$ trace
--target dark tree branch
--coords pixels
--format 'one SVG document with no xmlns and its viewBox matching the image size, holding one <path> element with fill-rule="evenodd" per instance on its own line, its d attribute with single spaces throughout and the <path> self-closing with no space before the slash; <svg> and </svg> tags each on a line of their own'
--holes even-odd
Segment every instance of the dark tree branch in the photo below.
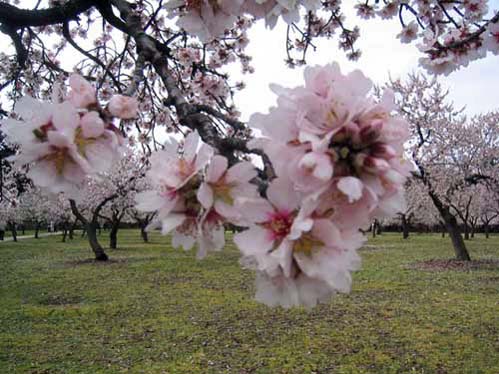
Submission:
<svg viewBox="0 0 499 374">
<path fill-rule="evenodd" d="M 26 49 L 23 44 L 21 36 L 17 32 L 15 28 L 8 24 L 2 23 L 0 26 L 0 32 L 4 33 L 10 37 L 13 43 L 16 50 L 17 59 L 19 67 L 22 70 L 25 66 L 26 62 L 28 58 L 28 53 Z"/>
<path fill-rule="evenodd" d="M 93 6 L 104 2 L 97 0 L 72 0 L 58 6 L 45 9 L 27 10 L 29 9 L 21 9 L 4 2 L 0 2 L 0 24 L 7 25 L 13 29 L 20 29 L 26 27 L 44 26 L 63 23 L 72 20 L 77 20 L 79 15 L 84 12 L 90 10 Z"/>
<path fill-rule="evenodd" d="M 241 122 L 226 115 L 222 113 L 210 106 L 200 104 L 195 106 L 199 111 L 204 112 L 213 116 L 221 120 L 229 125 L 236 130 L 243 130 L 246 128 L 244 124 L 244 123 Z"/>
<path fill-rule="evenodd" d="M 105 77 L 107 75 L 113 82 L 118 90 L 121 92 L 121 83 L 115 78 L 113 74 L 111 74 L 108 68 L 99 59 L 83 49 L 77 44 L 71 36 L 69 29 L 69 22 L 64 22 L 62 30 L 64 38 L 68 41 L 70 45 L 86 57 L 98 65 L 103 69 Z"/>
<path fill-rule="evenodd" d="M 69 200 L 70 202 L 71 210 L 76 219 L 80 221 L 85 225 L 87 225 L 88 221 L 87 220 L 79 210 L 78 209 L 75 200 L 71 199 Z"/>
</svg>

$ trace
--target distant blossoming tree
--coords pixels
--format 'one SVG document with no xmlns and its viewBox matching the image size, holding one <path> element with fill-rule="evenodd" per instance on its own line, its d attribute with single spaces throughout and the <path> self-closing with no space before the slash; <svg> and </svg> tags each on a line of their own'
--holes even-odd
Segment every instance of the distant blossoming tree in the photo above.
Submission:
<svg viewBox="0 0 499 374">
<path fill-rule="evenodd" d="M 421 183 L 439 213 L 440 217 L 450 236 L 457 259 L 469 261 L 470 257 L 459 227 L 459 218 L 465 226 L 465 235 L 468 239 L 472 205 L 475 198 L 475 186 L 482 183 L 492 189 L 496 189 L 498 185 L 497 168 L 499 137 L 499 112 L 493 112 L 469 119 L 462 115 L 462 110 L 456 110 L 453 105 L 447 98 L 448 93 L 435 78 L 430 79 L 422 75 L 412 74 L 405 82 L 397 80 L 388 85 L 396 92 L 400 109 L 411 125 L 412 138 L 410 144 L 410 155 L 416 167 L 415 176 Z"/>
</svg>

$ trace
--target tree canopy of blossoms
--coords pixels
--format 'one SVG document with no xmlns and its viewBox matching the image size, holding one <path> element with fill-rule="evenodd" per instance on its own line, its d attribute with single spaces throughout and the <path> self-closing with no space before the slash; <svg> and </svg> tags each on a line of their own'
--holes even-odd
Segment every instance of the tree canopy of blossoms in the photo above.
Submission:
<svg viewBox="0 0 499 374">
<path fill-rule="evenodd" d="M 416 177 L 432 202 L 449 234 L 458 260 L 469 261 L 470 257 L 460 232 L 458 218 L 463 221 L 466 237 L 469 226 L 469 210 L 472 201 L 468 198 L 476 194 L 472 192 L 477 184 L 482 184 L 491 189 L 497 191 L 499 181 L 497 177 L 499 154 L 499 112 L 493 112 L 469 118 L 463 115 L 461 110 L 456 110 L 448 98 L 448 93 L 436 78 L 430 79 L 421 75 L 413 74 L 405 81 L 400 80 L 392 81 L 389 85 L 397 94 L 400 110 L 411 125 L 410 129 L 412 134 L 408 147 L 412 160 L 416 166 Z"/>
<path fill-rule="evenodd" d="M 176 0 L 155 2 L 116 0 L 70 0 L 35 4 L 33 9 L 22 9 L 8 1 L 0 2 L 0 30 L 11 38 L 16 54 L 1 54 L 0 75 L 5 81 L 0 88 L 15 105 L 9 119 L 2 121 L 2 130 L 18 148 L 12 159 L 38 186 L 52 194 L 62 192 L 70 199 L 73 213 L 83 221 L 88 221 L 76 207 L 84 188 L 110 177 L 126 145 L 140 149 L 148 156 L 145 189 L 133 192 L 137 210 L 156 215 L 149 228 L 160 228 L 163 234 L 172 234 L 172 246 L 187 249 L 197 246 L 198 258 L 222 249 L 225 243 L 224 229 L 229 223 L 244 229 L 233 237 L 242 255 L 241 263 L 257 272 L 256 298 L 263 303 L 288 307 L 299 305 L 313 306 L 339 292 L 349 292 L 352 272 L 361 266 L 357 250 L 365 240 L 361 232 L 374 219 L 390 217 L 404 209 L 403 185 L 414 167 L 404 159 L 404 145 L 410 134 L 408 122 L 396 113 L 395 96 L 387 89 L 378 100 L 373 94 L 372 82 L 357 70 L 344 75 L 337 64 L 305 68 L 303 85 L 293 88 L 271 86 L 278 103 L 265 114 L 255 113 L 247 124 L 241 122 L 233 100 L 233 92 L 244 88 L 244 83 L 231 81 L 223 68 L 233 62 L 239 63 L 244 73 L 252 73 L 251 58 L 244 52 L 248 44 L 247 31 L 261 18 L 271 30 L 281 18 L 288 26 L 286 38 L 286 60 L 289 66 L 305 64 L 307 51 L 314 48 L 315 38 L 332 38 L 337 30 L 339 45 L 352 60 L 361 57 L 355 45 L 360 30 L 348 27 L 340 1 L 297 0 Z M 490 14 L 486 1 L 408 1 L 367 1 L 355 5 L 359 17 L 399 18 L 403 28 L 399 36 L 403 42 L 416 41 L 423 56 L 420 62 L 433 72 L 448 73 L 489 52 L 499 52 L 497 30 L 499 14 Z M 68 49 L 82 56 L 76 65 L 68 68 L 64 57 Z M 103 206 L 109 202 L 105 198 L 97 207 L 87 227 L 94 227 Z M 176 134 L 163 143 L 156 132 L 161 127 Z M 101 247 L 97 259 L 107 260 Z M 255 158 L 264 166 L 255 167 Z"/>
</svg>

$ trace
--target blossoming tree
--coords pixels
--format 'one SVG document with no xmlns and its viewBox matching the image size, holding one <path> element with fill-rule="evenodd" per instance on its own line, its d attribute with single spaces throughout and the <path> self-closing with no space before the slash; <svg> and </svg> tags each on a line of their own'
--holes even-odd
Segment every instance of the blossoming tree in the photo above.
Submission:
<svg viewBox="0 0 499 374">
<path fill-rule="evenodd" d="M 286 48 L 288 65 L 304 64 L 316 38 L 332 38 L 338 30 L 339 45 L 352 60 L 361 56 L 355 44 L 359 36 L 358 28 L 347 26 L 340 1 L 310 0 L 175 0 L 164 2 L 113 0 L 71 0 L 64 2 L 51 2 L 47 8 L 21 9 L 5 1 L 0 2 L 0 30 L 11 38 L 16 53 L 0 55 L 3 86 L 16 106 L 10 120 L 2 122 L 2 129 L 19 148 L 15 163 L 26 166 L 34 183 L 51 193 L 64 192 L 72 201 L 73 213 L 88 179 L 105 175 L 123 154 L 124 135 L 150 155 L 149 188 L 135 195 L 138 210 L 157 214 L 150 227 L 159 227 L 164 234 L 172 233 L 172 245 L 187 249 L 197 245 L 199 258 L 225 245 L 224 226 L 227 222 L 248 228 L 233 237 L 247 265 L 257 272 L 257 299 L 269 305 L 314 305 L 336 293 L 350 290 L 351 272 L 360 266 L 356 251 L 365 240 L 359 230 L 374 220 L 394 215 L 403 205 L 403 185 L 413 166 L 404 159 L 404 143 L 410 134 L 407 122 L 397 114 L 393 93 L 387 89 L 379 100 L 371 94 L 372 83 L 359 70 L 344 75 L 337 64 L 306 68 L 303 85 L 293 88 L 273 86 L 279 101 L 267 114 L 254 114 L 247 125 L 241 121 L 231 96 L 245 84 L 232 82 L 222 67 L 237 61 L 245 73 L 252 73 L 251 58 L 244 52 L 248 43 L 247 30 L 260 18 L 272 29 L 280 18 L 288 24 Z M 487 2 L 478 0 L 459 2 L 414 0 L 409 2 L 367 1 L 355 6 L 360 17 L 399 18 L 402 24 L 401 41 L 418 40 L 422 64 L 432 71 L 448 73 L 489 52 L 499 51 L 498 25 L 499 13 L 488 18 Z M 72 68 L 63 63 L 68 49 L 79 54 L 82 59 Z M 162 144 L 158 132 L 161 128 L 179 134 Z M 263 166 L 257 169 L 250 160 L 258 158 Z M 108 259 L 99 249 L 97 259 Z M 65 88 L 69 76 L 69 93 Z"/>
<path fill-rule="evenodd" d="M 472 190 L 476 184 L 483 182 L 497 187 L 497 147 L 499 139 L 498 132 L 498 113 L 494 112 L 468 119 L 448 101 L 446 92 L 436 78 L 430 79 L 422 75 L 412 74 L 405 83 L 399 80 L 391 82 L 390 86 L 399 96 L 398 102 L 401 110 L 411 124 L 412 139 L 410 143 L 411 157 L 417 168 L 415 175 L 419 179 L 440 215 L 452 241 L 457 259 L 469 261 L 470 257 L 460 231 L 457 219 L 461 218 L 467 231 L 470 215 L 470 209 L 474 194 Z"/>
</svg>

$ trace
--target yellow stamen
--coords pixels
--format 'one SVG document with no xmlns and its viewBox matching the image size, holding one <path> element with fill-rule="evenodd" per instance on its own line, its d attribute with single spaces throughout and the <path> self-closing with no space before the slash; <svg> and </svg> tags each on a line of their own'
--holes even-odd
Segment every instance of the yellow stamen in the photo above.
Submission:
<svg viewBox="0 0 499 374">
<path fill-rule="evenodd" d="M 313 250 L 324 245 L 324 243 L 318 239 L 313 237 L 311 234 L 304 234 L 294 243 L 293 250 L 295 252 L 302 253 L 308 256 L 312 256 Z"/>
</svg>

